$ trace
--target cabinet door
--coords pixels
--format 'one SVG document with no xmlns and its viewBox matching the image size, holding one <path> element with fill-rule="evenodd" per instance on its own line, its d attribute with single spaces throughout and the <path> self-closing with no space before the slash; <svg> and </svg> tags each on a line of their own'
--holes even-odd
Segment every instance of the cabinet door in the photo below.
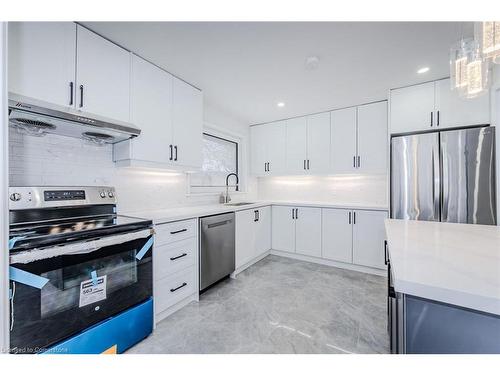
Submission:
<svg viewBox="0 0 500 375">
<path fill-rule="evenodd" d="M 250 128 L 251 146 L 251 170 L 254 175 L 263 175 L 266 173 L 267 153 L 267 145 L 265 127 L 267 125 L 261 125 L 257 126 L 253 126 Z"/>
<path fill-rule="evenodd" d="M 131 122 L 142 130 L 140 136 L 130 141 L 132 152 L 131 159 L 163 163 L 169 163 L 170 153 L 169 145 L 172 143 L 172 76 L 169 74 L 144 60 L 134 55 L 132 59 L 131 92 Z"/>
<path fill-rule="evenodd" d="M 283 174 L 286 170 L 286 121 L 279 121 L 266 125 L 265 124 L 266 140 L 266 148 L 267 160 L 269 163 L 269 174 Z"/>
<path fill-rule="evenodd" d="M 130 53 L 96 34 L 78 25 L 77 30 L 77 63 L 76 67 L 77 77 L 77 99 L 76 108 L 83 111 L 122 121 L 129 122 L 130 100 Z M 83 86 L 83 96 L 79 87 Z"/>
<path fill-rule="evenodd" d="M 353 212 L 354 215 L 353 220 L 353 263 L 360 265 L 377 268 L 385 268 L 384 261 L 384 242 L 385 236 L 384 221 L 387 217 L 387 212 L 383 211 L 372 211 L 358 210 Z"/>
<path fill-rule="evenodd" d="M 203 96 L 201 91 L 182 81 L 174 77 L 173 80 L 173 112 L 172 123 L 173 129 L 174 157 L 175 164 L 197 168 L 201 168 L 202 162 L 202 139 L 203 117 Z"/>
<path fill-rule="evenodd" d="M 436 119 L 432 118 L 432 128 L 431 125 L 431 116 L 433 116 L 434 106 L 434 82 L 431 82 L 393 90 L 390 92 L 390 119 L 391 133 L 404 133 L 432 129 L 436 124 Z"/>
<path fill-rule="evenodd" d="M 262 207 L 257 209 L 258 213 L 258 218 L 255 235 L 256 256 L 260 256 L 271 249 L 271 207 L 270 206 L 266 207 Z"/>
<path fill-rule="evenodd" d="M 331 139 L 330 118 L 330 112 L 323 113 L 307 116 L 307 149 L 308 171 L 313 174 L 318 173 L 325 173 L 329 172 L 330 166 L 330 143 Z"/>
<path fill-rule="evenodd" d="M 75 102 L 74 91 L 71 91 L 71 83 L 75 84 L 76 32 L 76 24 L 71 22 L 9 22 L 9 47 L 8 52 L 9 92 L 33 98 L 54 104 L 72 108 Z M 70 99 L 73 98 L 73 105 Z"/>
<path fill-rule="evenodd" d="M 322 209 L 322 257 L 328 259 L 349 263 L 352 263 L 352 213 L 350 210 L 338 209 Z"/>
<path fill-rule="evenodd" d="M 298 118 L 294 118 L 286 121 L 286 170 L 290 173 L 306 173 L 306 168 L 307 151 L 306 147 L 307 131 L 306 117 L 300 117 Z"/>
<path fill-rule="evenodd" d="M 272 249 L 290 252 L 295 252 L 295 221 L 292 217 L 292 215 L 294 208 L 287 206 L 272 206 Z"/>
<path fill-rule="evenodd" d="M 356 108 L 352 107 L 331 112 L 331 164 L 333 173 L 354 173 L 356 170 L 355 164 L 356 150 Z"/>
<path fill-rule="evenodd" d="M 296 253 L 310 256 L 321 257 L 321 208 L 299 207 L 296 212 Z"/>
<path fill-rule="evenodd" d="M 358 107 L 357 121 L 358 131 L 358 154 L 359 160 L 358 171 L 362 173 L 387 173 L 387 151 L 388 147 L 387 126 L 387 102 L 374 103 Z"/>
<path fill-rule="evenodd" d="M 436 122 L 439 128 L 445 128 L 465 126 L 485 124 L 490 124 L 490 95 L 486 94 L 473 99 L 460 98 L 458 94 L 450 89 L 450 79 L 436 81 L 436 117 L 439 110 L 439 123 Z"/>
<path fill-rule="evenodd" d="M 235 213 L 235 266 L 238 268 L 244 265 L 256 257 L 256 232 L 255 230 L 257 226 L 255 220 L 254 210 L 243 210 Z"/>
</svg>

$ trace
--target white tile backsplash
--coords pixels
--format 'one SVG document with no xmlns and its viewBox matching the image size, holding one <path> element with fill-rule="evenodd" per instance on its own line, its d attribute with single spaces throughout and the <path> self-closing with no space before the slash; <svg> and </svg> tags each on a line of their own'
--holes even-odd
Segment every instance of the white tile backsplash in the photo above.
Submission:
<svg viewBox="0 0 500 375">
<path fill-rule="evenodd" d="M 11 128 L 9 142 L 10 167 L 9 168 L 10 186 L 32 186 L 36 185 L 47 186 L 53 185 L 60 186 L 66 185 L 70 186 L 101 185 L 115 186 L 117 192 L 119 212 L 129 212 L 167 208 L 190 205 L 218 203 L 218 196 L 213 195 L 195 196 L 187 196 L 187 175 L 183 173 L 166 172 L 158 170 L 123 168 L 115 167 L 112 157 L 112 145 L 96 146 L 79 139 L 53 135 L 47 135 L 43 137 L 36 137 L 20 134 L 15 130 Z"/>
<path fill-rule="evenodd" d="M 388 184 L 386 175 L 333 175 L 331 176 L 298 176 L 276 177 L 268 177 L 258 178 L 258 195 L 259 199 L 268 200 L 282 200 L 313 201 L 326 202 L 334 204 L 342 204 L 387 206 L 387 195 Z"/>
</svg>

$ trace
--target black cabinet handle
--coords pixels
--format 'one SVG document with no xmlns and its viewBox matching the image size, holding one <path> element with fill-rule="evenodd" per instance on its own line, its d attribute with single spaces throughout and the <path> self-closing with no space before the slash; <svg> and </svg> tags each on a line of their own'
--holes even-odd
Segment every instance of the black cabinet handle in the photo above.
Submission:
<svg viewBox="0 0 500 375">
<path fill-rule="evenodd" d="M 356 156 L 353 156 L 353 167 L 356 168 Z"/>
<path fill-rule="evenodd" d="M 298 219 L 298 208 L 294 209 L 296 210 L 295 215 L 295 219 Z"/>
<path fill-rule="evenodd" d="M 292 219 L 295 219 L 295 210 L 293 207 L 291 211 L 292 211 Z"/>
<path fill-rule="evenodd" d="M 303 169 L 306 170 L 306 161 L 304 158 L 303 165 Z"/>
<path fill-rule="evenodd" d="M 359 169 L 360 165 L 360 157 L 358 154 L 357 159 L 357 166 Z"/>
<path fill-rule="evenodd" d="M 83 100 L 84 92 L 84 86 L 82 85 L 80 85 L 80 103 L 79 107 L 82 108 L 84 104 L 84 98 Z"/>
<path fill-rule="evenodd" d="M 440 124 L 440 112 L 438 109 L 437 114 L 437 126 L 441 125 Z"/>
<path fill-rule="evenodd" d="M 384 262 L 386 266 L 388 263 L 387 245 L 387 240 L 384 240 Z"/>
<path fill-rule="evenodd" d="M 356 224 L 356 213 L 354 210 L 353 215 L 353 224 Z"/>
<path fill-rule="evenodd" d="M 187 230 L 186 228 L 183 229 L 171 232 L 170 233 L 171 235 L 178 234 L 184 232 L 188 231 Z"/>
<path fill-rule="evenodd" d="M 348 216 L 348 223 L 351 224 L 351 211 L 349 211 Z"/>
<path fill-rule="evenodd" d="M 72 82 L 69 83 L 70 89 L 70 98 L 69 105 L 71 106 L 73 105 L 74 97 L 73 99 L 74 93 L 73 94 L 74 90 L 74 83 Z"/>
<path fill-rule="evenodd" d="M 169 145 L 170 151 L 170 155 L 169 160 L 172 161 L 173 159 L 173 146 L 171 145 Z"/>
<path fill-rule="evenodd" d="M 254 222 L 257 222 L 259 219 L 259 214 L 258 210 L 254 210 Z"/>
<path fill-rule="evenodd" d="M 311 169 L 310 168 L 310 161 L 311 160 L 307 159 L 307 170 Z"/>
<path fill-rule="evenodd" d="M 268 162 L 268 172 L 270 172 L 270 162 Z"/>
<path fill-rule="evenodd" d="M 433 112 L 431 112 L 431 120 L 430 125 L 432 128 L 433 124 Z"/>
<path fill-rule="evenodd" d="M 187 256 L 187 253 L 184 253 L 180 255 L 175 257 L 171 257 L 170 259 L 171 261 L 175 261 L 176 260 L 184 257 Z"/>
<path fill-rule="evenodd" d="M 177 161 L 178 159 L 178 148 L 176 144 L 174 147 L 175 150 L 175 154 L 174 161 Z"/>
<path fill-rule="evenodd" d="M 171 289 L 170 288 L 170 292 L 174 292 L 188 285 L 187 284 L 187 283 L 184 282 L 183 284 L 175 288 Z"/>
</svg>

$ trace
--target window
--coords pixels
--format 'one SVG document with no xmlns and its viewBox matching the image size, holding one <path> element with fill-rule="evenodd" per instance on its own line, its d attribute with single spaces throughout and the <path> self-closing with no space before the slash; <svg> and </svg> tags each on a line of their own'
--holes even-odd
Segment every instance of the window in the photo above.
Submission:
<svg viewBox="0 0 500 375">
<path fill-rule="evenodd" d="M 204 132 L 203 136 L 202 151 L 203 162 L 202 160 L 202 171 L 190 175 L 190 193 L 222 192 L 224 190 L 226 177 L 230 173 L 234 173 L 238 174 L 238 142 L 210 134 Z M 230 178 L 230 191 L 235 191 L 235 177 Z"/>
</svg>

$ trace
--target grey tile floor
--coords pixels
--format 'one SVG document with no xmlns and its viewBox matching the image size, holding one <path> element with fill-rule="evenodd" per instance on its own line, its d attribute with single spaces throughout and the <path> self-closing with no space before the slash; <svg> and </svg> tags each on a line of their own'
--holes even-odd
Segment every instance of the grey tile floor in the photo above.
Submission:
<svg viewBox="0 0 500 375">
<path fill-rule="evenodd" d="M 268 256 L 243 272 L 235 279 L 225 280 L 202 295 L 199 303 L 193 302 L 159 323 L 154 333 L 146 339 L 129 350 L 128 353 L 388 353 L 386 297 L 386 278 L 275 256 Z"/>
</svg>

